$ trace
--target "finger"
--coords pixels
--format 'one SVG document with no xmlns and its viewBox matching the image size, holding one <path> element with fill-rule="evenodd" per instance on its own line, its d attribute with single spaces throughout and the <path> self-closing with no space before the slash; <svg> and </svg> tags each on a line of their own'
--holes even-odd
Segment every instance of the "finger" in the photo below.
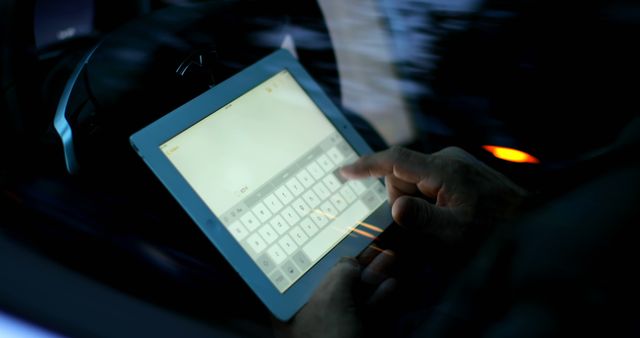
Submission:
<svg viewBox="0 0 640 338">
<path fill-rule="evenodd" d="M 413 228 L 423 228 L 430 220 L 432 211 L 427 201 L 414 197 L 404 196 L 397 199 L 392 205 L 392 217 L 394 221 L 400 225 Z"/>
<path fill-rule="evenodd" d="M 442 149 L 432 154 L 435 155 L 460 160 L 464 162 L 480 164 L 484 165 L 484 163 L 473 156 L 464 150 L 458 147 L 451 146 Z"/>
<path fill-rule="evenodd" d="M 341 174 L 345 177 L 351 179 L 369 177 L 377 177 L 393 175 L 407 182 L 416 183 L 420 181 L 427 170 L 429 165 L 429 155 L 418 153 L 404 148 L 394 147 L 387 150 L 360 158 L 352 164 L 341 168 Z"/>
<path fill-rule="evenodd" d="M 396 260 L 396 256 L 394 252 L 390 250 L 386 250 L 379 254 L 362 270 L 361 279 L 364 283 L 375 285 L 378 285 L 388 278 L 390 271 Z"/>
<path fill-rule="evenodd" d="M 336 264 L 327 274 L 310 299 L 305 307 L 313 307 L 319 304 L 326 304 L 329 302 L 334 305 L 339 304 L 350 304 L 354 301 L 352 295 L 356 285 L 359 280 L 361 272 L 361 267 L 354 258 L 342 257 Z"/>
<path fill-rule="evenodd" d="M 438 207 L 420 198 L 404 196 L 397 199 L 392 206 L 392 216 L 395 222 L 403 226 L 416 229 L 426 233 L 434 233 L 438 236 L 441 229 L 448 229 L 451 225 L 455 223 L 455 216 L 451 209 Z"/>
<path fill-rule="evenodd" d="M 412 196 L 417 196 L 420 192 L 415 184 L 404 181 L 394 176 L 385 176 L 385 183 L 389 197 L 389 201 L 392 205 L 395 200 L 401 196 L 409 195 Z"/>
<path fill-rule="evenodd" d="M 383 252 L 383 250 L 375 245 L 376 244 L 372 244 L 367 247 L 357 258 L 358 261 L 361 266 L 366 266 L 370 264 L 373 260 L 379 253 Z"/>
<path fill-rule="evenodd" d="M 367 302 L 367 305 L 374 305 L 379 304 L 385 301 L 397 288 L 397 282 L 395 278 L 388 278 L 381 283 L 376 289 L 371 296 Z"/>
<path fill-rule="evenodd" d="M 342 257 L 338 262 L 330 271 L 324 280 L 329 282 L 328 284 L 333 286 L 337 288 L 346 288 L 346 290 L 351 289 L 358 279 L 360 275 L 361 271 L 361 267 L 359 263 L 354 258 L 348 257 Z"/>
</svg>

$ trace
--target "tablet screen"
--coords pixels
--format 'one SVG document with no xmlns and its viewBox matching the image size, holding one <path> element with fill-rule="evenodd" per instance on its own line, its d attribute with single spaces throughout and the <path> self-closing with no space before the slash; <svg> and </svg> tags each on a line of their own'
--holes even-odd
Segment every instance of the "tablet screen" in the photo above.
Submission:
<svg viewBox="0 0 640 338">
<path fill-rule="evenodd" d="M 161 145 L 160 149 L 169 160 L 280 292 L 284 292 L 352 231 L 369 234 L 354 228 L 358 225 L 364 226 L 375 235 L 383 230 L 362 222 L 386 200 L 386 190 L 378 180 L 345 181 L 337 172 L 340 166 L 355 161 L 357 154 L 287 70 L 283 70 Z"/>
</svg>

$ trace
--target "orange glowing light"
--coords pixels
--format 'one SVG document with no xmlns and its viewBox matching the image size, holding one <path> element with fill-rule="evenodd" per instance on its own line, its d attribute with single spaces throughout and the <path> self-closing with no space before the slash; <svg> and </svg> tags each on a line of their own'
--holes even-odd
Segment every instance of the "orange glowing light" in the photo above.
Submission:
<svg viewBox="0 0 640 338">
<path fill-rule="evenodd" d="M 380 228 L 371 224 L 363 222 L 359 222 L 358 224 L 371 230 L 382 233 L 383 231 L 384 230 Z M 336 216 L 330 214 L 318 209 L 313 209 L 312 211 L 316 213 L 324 216 L 332 220 L 336 218 Z"/>
<path fill-rule="evenodd" d="M 382 254 L 384 254 L 388 256 L 394 256 L 396 255 L 392 252 L 384 249 L 382 249 L 374 245 L 371 245 L 367 248 L 373 249 L 371 250 L 377 251 Z"/>
<path fill-rule="evenodd" d="M 362 230 L 355 228 L 352 231 L 365 237 L 366 237 L 373 239 L 377 239 L 375 238 L 377 237 L 372 234 Z"/>
<path fill-rule="evenodd" d="M 374 235 L 366 231 L 358 229 L 354 227 L 350 231 L 372 239 L 376 239 L 378 238 Z M 359 225 L 363 226 L 369 229 L 374 231 L 381 232 L 384 230 L 380 228 L 370 224 L 362 222 L 359 222 Z M 324 216 L 332 220 L 336 218 L 336 216 L 330 214 L 318 209 L 313 209 L 313 212 L 317 212 L 316 213 Z M 349 235 L 353 236 L 352 235 L 351 232 Z"/>
<path fill-rule="evenodd" d="M 358 223 L 362 226 L 367 228 L 373 231 L 379 232 L 379 233 L 383 232 L 383 229 L 380 228 L 371 224 L 363 222 Z"/>
<path fill-rule="evenodd" d="M 494 155 L 497 158 L 507 161 L 519 163 L 529 163 L 536 164 L 540 163 L 539 159 L 525 152 L 516 149 L 505 147 L 488 145 L 484 145 L 483 148 Z"/>
<path fill-rule="evenodd" d="M 389 254 L 382 249 L 374 245 L 371 245 L 367 248 L 374 250 L 375 251 L 379 251 L 377 252 L 382 253 Z"/>
</svg>

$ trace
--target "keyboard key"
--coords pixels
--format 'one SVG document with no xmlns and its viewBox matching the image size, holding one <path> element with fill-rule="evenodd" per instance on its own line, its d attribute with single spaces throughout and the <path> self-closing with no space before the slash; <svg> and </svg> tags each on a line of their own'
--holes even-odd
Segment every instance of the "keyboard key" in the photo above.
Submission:
<svg viewBox="0 0 640 338">
<path fill-rule="evenodd" d="M 310 212 L 310 208 L 309 207 L 304 201 L 302 198 L 298 198 L 297 200 L 293 202 L 292 206 L 300 216 L 300 217 L 304 217 L 305 216 Z"/>
<path fill-rule="evenodd" d="M 280 215 L 292 226 L 296 224 L 300 219 L 300 218 L 297 213 L 293 210 L 293 208 L 289 206 L 290 207 L 286 207 Z"/>
<path fill-rule="evenodd" d="M 247 243 L 252 250 L 257 254 L 261 253 L 266 247 L 266 243 L 264 241 L 257 232 L 253 234 L 247 239 Z"/>
<path fill-rule="evenodd" d="M 285 206 L 288 204 L 293 200 L 293 196 L 286 186 L 281 186 L 280 188 L 276 189 L 275 194 Z"/>
<path fill-rule="evenodd" d="M 313 190 L 318 196 L 320 200 L 323 200 L 329 197 L 330 196 L 330 192 L 322 182 L 318 182 L 315 186 L 314 184 Z"/>
<path fill-rule="evenodd" d="M 313 208 L 317 206 L 320 202 L 320 200 L 318 196 L 311 190 L 305 192 L 303 196 L 304 200 L 306 201 L 310 208 Z"/>
<path fill-rule="evenodd" d="M 248 211 L 240 218 L 242 222 L 248 230 L 249 232 L 253 232 L 260 224 L 256 217 L 253 215 L 251 211 Z"/>
<path fill-rule="evenodd" d="M 276 266 L 271 258 L 266 254 L 264 254 L 257 259 L 256 262 L 261 269 L 266 273 L 268 273 L 273 270 Z"/>
<path fill-rule="evenodd" d="M 288 287 L 289 283 L 289 281 L 280 270 L 275 270 L 269 277 L 278 290 L 283 291 Z"/>
<path fill-rule="evenodd" d="M 236 240 L 240 242 L 241 241 L 248 235 L 248 231 L 245 228 L 241 223 L 240 221 L 235 221 L 235 222 L 231 224 L 228 228 L 229 231 Z"/>
<path fill-rule="evenodd" d="M 267 221 L 272 215 L 271 213 L 264 204 L 259 202 L 252 210 L 252 211 L 258 218 L 263 223 Z"/>
<path fill-rule="evenodd" d="M 305 271 L 310 267 L 311 263 L 309 259 L 304 253 L 303 251 L 298 251 L 292 258 L 292 259 L 300 269 L 301 271 Z"/>
<path fill-rule="evenodd" d="M 364 204 L 371 210 L 375 209 L 380 205 L 380 201 L 374 191 L 369 190 L 363 195 L 361 199 Z"/>
<path fill-rule="evenodd" d="M 235 217 L 240 215 L 247 211 L 245 206 L 243 205 L 238 205 L 229 212 L 229 214 L 231 217 Z"/>
<path fill-rule="evenodd" d="M 327 217 L 331 219 L 336 217 L 338 214 L 338 213 L 337 209 L 333 206 L 331 202 L 327 201 L 326 202 L 322 204 L 320 208 L 322 212 L 324 212 Z"/>
<path fill-rule="evenodd" d="M 263 226 L 258 231 L 265 241 L 269 244 L 270 244 L 278 238 L 278 236 L 273 228 L 268 224 L 267 224 Z"/>
<path fill-rule="evenodd" d="M 277 197 L 273 194 L 272 194 L 267 197 L 266 197 L 264 201 L 269 209 L 270 209 L 273 214 L 277 213 L 283 206 Z"/>
<path fill-rule="evenodd" d="M 335 177 L 333 173 L 328 174 L 330 175 L 325 176 L 325 177 L 322 181 L 329 189 L 331 192 L 335 192 L 339 189 L 341 185 L 337 178 Z"/>
<path fill-rule="evenodd" d="M 288 255 L 292 254 L 296 249 L 298 247 L 296 243 L 293 241 L 289 235 L 286 234 L 282 236 L 282 237 L 278 242 L 280 245 Z"/>
<path fill-rule="evenodd" d="M 308 237 L 303 231 L 300 227 L 296 226 L 289 233 L 289 234 L 298 245 L 302 245 L 308 238 Z"/>
<path fill-rule="evenodd" d="M 350 180 L 348 184 L 350 184 L 349 185 L 357 195 L 361 195 L 366 189 L 365 185 L 359 180 Z"/>
<path fill-rule="evenodd" d="M 309 237 L 312 237 L 318 230 L 314 223 L 309 217 L 305 218 L 300 222 L 300 226 L 305 232 Z"/>
<path fill-rule="evenodd" d="M 362 220 L 364 215 L 368 215 L 368 209 L 361 201 L 357 200 L 354 204 L 350 205 L 343 213 L 328 226 L 323 229 L 306 244 L 303 248 L 304 253 L 306 254 L 310 261 L 314 262 L 320 259 L 328 250 L 332 248 L 350 232 L 356 224 Z"/>
<path fill-rule="evenodd" d="M 347 206 L 347 204 L 346 202 L 339 193 L 337 193 L 332 196 L 331 196 L 330 200 L 333 204 L 340 212 L 344 210 Z"/>
<path fill-rule="evenodd" d="M 339 152 L 346 158 L 348 158 L 353 155 L 355 154 L 355 153 L 351 147 L 345 142 L 340 142 L 336 147 Z"/>
<path fill-rule="evenodd" d="M 327 152 L 328 157 L 337 165 L 341 165 L 345 158 L 344 157 L 340 151 L 334 146 Z"/>
<path fill-rule="evenodd" d="M 291 192 L 294 196 L 297 196 L 304 192 L 304 188 L 302 184 L 294 177 L 292 177 L 286 184 L 287 187 Z"/>
<path fill-rule="evenodd" d="M 310 218 L 314 221 L 319 228 L 321 228 L 325 226 L 325 225 L 329 223 L 329 218 L 325 216 L 323 212 L 321 210 L 317 209 L 310 214 Z"/>
<path fill-rule="evenodd" d="M 340 190 L 340 192 L 343 197 L 348 204 L 351 204 L 357 197 L 353 191 L 348 185 L 344 185 Z"/>
<path fill-rule="evenodd" d="M 287 257 L 278 244 L 275 244 L 267 250 L 267 253 L 272 260 L 277 265 L 283 262 Z"/>
<path fill-rule="evenodd" d="M 321 179 L 324 174 L 324 172 L 322 169 L 317 163 L 313 162 L 306 167 L 306 168 L 311 174 L 313 178 L 317 180 Z"/>
<path fill-rule="evenodd" d="M 289 226 L 285 221 L 280 215 L 276 215 L 270 222 L 271 226 L 281 235 L 289 230 Z"/>
<path fill-rule="evenodd" d="M 335 165 L 334 164 L 327 156 L 323 154 L 324 155 L 319 156 L 316 162 L 320 165 L 325 172 L 330 172 L 334 169 Z"/>
<path fill-rule="evenodd" d="M 297 179 L 303 184 L 305 188 L 309 188 L 310 187 L 314 184 L 315 180 L 305 169 L 302 169 L 296 176 Z"/>
<path fill-rule="evenodd" d="M 300 271 L 299 270 L 290 259 L 283 264 L 282 268 L 284 272 L 284 273 L 291 281 L 295 281 L 300 275 Z"/>
</svg>

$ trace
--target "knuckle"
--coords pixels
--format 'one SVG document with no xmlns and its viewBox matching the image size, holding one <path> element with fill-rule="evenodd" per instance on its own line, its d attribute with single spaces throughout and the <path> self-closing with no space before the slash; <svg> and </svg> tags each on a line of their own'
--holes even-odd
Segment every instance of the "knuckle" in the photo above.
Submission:
<svg viewBox="0 0 640 338">
<path fill-rule="evenodd" d="M 462 149 L 458 147 L 452 146 L 443 149 L 437 153 L 433 154 L 433 161 L 448 172 L 457 175 L 462 175 L 469 174 L 473 166 L 467 157 L 471 156 Z"/>
<path fill-rule="evenodd" d="M 361 155 L 353 164 L 352 162 L 351 166 L 360 166 L 365 165 L 371 161 L 371 155 Z"/>
<path fill-rule="evenodd" d="M 412 156 L 411 151 L 403 147 L 399 146 L 393 146 L 390 148 L 390 152 L 392 156 L 392 157 L 395 161 L 402 162 L 406 161 Z"/>
<path fill-rule="evenodd" d="M 450 153 L 464 152 L 465 151 L 461 148 L 456 146 L 448 146 L 441 151 L 445 152 Z"/>
<path fill-rule="evenodd" d="M 343 269 L 342 270 L 347 272 L 354 271 L 358 270 L 360 268 L 359 264 L 354 258 L 350 257 L 341 257 L 338 263 L 339 269 Z"/>
<path fill-rule="evenodd" d="M 465 151 L 465 150 L 459 147 L 455 146 L 450 146 L 445 148 L 438 152 L 439 155 L 450 158 L 460 159 L 464 159 L 471 155 Z"/>
<path fill-rule="evenodd" d="M 473 173 L 473 169 L 471 165 L 468 163 L 459 159 L 452 159 L 449 164 L 449 165 L 451 172 L 458 176 L 461 180 L 465 180 L 470 178 Z"/>
</svg>

